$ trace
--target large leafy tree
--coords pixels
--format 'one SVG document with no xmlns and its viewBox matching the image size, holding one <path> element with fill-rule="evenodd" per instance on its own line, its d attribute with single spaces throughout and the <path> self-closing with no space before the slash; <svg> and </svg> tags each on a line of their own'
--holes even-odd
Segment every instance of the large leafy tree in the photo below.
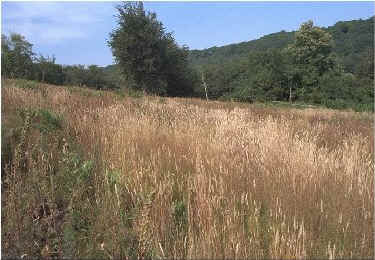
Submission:
<svg viewBox="0 0 375 260">
<path fill-rule="evenodd" d="M 288 47 L 289 54 L 293 57 L 294 64 L 298 69 L 302 77 L 302 84 L 307 87 L 317 85 L 318 79 L 326 72 L 334 68 L 335 60 L 332 53 L 333 43 L 332 37 L 329 33 L 314 25 L 312 21 L 310 21 L 303 23 L 300 28 L 295 34 L 295 40 L 293 44 Z"/>
<path fill-rule="evenodd" d="M 18 34 L 12 34 L 8 37 L 2 34 L 1 38 L 2 42 L 2 69 L 4 77 L 15 78 L 31 78 L 33 73 L 33 58 L 34 54 L 32 51 L 32 44 L 27 41 L 22 35 Z"/>
<path fill-rule="evenodd" d="M 172 34 L 166 32 L 161 22 L 158 21 L 155 13 L 145 11 L 142 2 L 125 2 L 117 6 L 118 16 L 118 27 L 110 33 L 110 38 L 108 42 L 116 61 L 120 66 L 127 77 L 134 80 L 137 88 L 144 90 L 148 92 L 163 95 L 187 95 L 191 90 L 191 86 L 187 84 L 189 76 L 189 71 L 187 59 L 188 52 L 186 48 L 181 48 L 176 44 Z"/>
</svg>

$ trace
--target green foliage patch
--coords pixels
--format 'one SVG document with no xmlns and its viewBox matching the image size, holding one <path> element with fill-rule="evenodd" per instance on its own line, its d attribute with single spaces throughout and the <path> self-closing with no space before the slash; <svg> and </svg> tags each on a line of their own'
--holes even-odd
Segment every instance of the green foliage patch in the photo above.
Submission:
<svg viewBox="0 0 375 260">
<path fill-rule="evenodd" d="M 92 226 L 95 222 L 97 212 L 93 205 L 95 196 L 94 179 L 95 162 L 91 160 L 85 160 L 78 148 L 65 131 L 62 117 L 51 111 L 44 109 L 27 109 L 18 109 L 16 120 L 11 124 L 8 120 L 2 130 L 2 167 L 3 219 L 2 223 L 3 227 L 2 237 L 7 239 L 7 244 L 3 244 L 3 253 L 5 257 L 26 254 L 36 257 L 41 257 L 43 249 L 48 245 L 50 252 L 64 252 L 64 256 L 77 257 L 84 250 L 96 246 L 91 238 Z M 17 226 L 22 228 L 17 230 Z"/>
<path fill-rule="evenodd" d="M 26 118 L 31 117 L 32 119 L 32 126 L 40 130 L 40 132 L 44 133 L 51 132 L 58 130 L 62 130 L 63 126 L 63 120 L 62 116 L 55 113 L 51 111 L 44 109 L 38 109 L 38 110 L 27 108 L 29 109 L 24 109 L 20 108 L 22 109 L 18 109 L 18 113 L 22 120 L 26 120 Z"/>
<path fill-rule="evenodd" d="M 336 109 L 353 109 L 357 111 L 373 110 L 373 73 L 374 69 L 373 38 L 373 18 L 365 20 L 340 23 L 327 29 L 314 26 L 312 22 L 303 23 L 298 31 L 289 33 L 283 32 L 266 36 L 258 40 L 246 43 L 236 44 L 199 51 L 191 51 L 190 60 L 193 65 L 205 75 L 207 86 L 208 98 L 227 101 L 252 102 L 292 102 L 323 106 Z M 347 42 L 364 45 L 363 49 L 347 47 L 348 52 L 344 54 L 342 46 L 347 46 Z M 195 90 L 198 96 L 205 97 L 205 89 L 201 86 Z M 351 28 L 346 33 L 336 31 L 344 24 Z M 361 57 L 357 64 L 349 64 L 347 61 L 355 57 Z M 350 38 L 359 34 L 352 32 L 358 28 L 362 31 L 360 38 Z M 272 46 L 272 41 L 279 37 L 288 40 L 282 41 L 276 41 Z M 293 37 L 283 37 L 287 35 L 293 35 Z"/>
<path fill-rule="evenodd" d="M 132 79 L 136 83 L 134 87 L 139 90 L 145 91 L 152 94 L 174 96 L 187 96 L 192 95 L 193 87 L 187 58 L 188 54 L 187 46 L 180 48 L 175 41 L 171 33 L 167 33 L 161 22 L 157 20 L 155 13 L 145 11 L 142 2 L 128 2 L 117 6 L 118 16 L 118 27 L 111 32 L 108 43 L 119 67 L 127 77 Z"/>
<path fill-rule="evenodd" d="M 21 79 L 17 79 L 13 81 L 15 86 L 16 87 L 24 89 L 38 90 L 40 87 L 38 82 L 29 80 Z"/>
</svg>

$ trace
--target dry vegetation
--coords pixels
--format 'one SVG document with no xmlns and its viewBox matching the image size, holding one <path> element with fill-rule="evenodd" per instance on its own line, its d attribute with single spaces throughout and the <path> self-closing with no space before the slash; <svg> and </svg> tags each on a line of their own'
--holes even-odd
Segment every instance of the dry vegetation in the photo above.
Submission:
<svg viewBox="0 0 375 260">
<path fill-rule="evenodd" d="M 280 258 L 294 259 L 373 258 L 374 174 L 374 151 L 373 114 L 346 112 L 322 109 L 278 109 L 258 105 L 212 102 L 194 99 L 147 97 L 136 98 L 122 97 L 113 93 L 44 85 L 17 81 L 5 81 L 2 90 L 2 141 L 3 145 L 2 228 L 2 256 L 61 256 L 123 259 L 128 258 L 211 258 L 251 259 Z"/>
</svg>

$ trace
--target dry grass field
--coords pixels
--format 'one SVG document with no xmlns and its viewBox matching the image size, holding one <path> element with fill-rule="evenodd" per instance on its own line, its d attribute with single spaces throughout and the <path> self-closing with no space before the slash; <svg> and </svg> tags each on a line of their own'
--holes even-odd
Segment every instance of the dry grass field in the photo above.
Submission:
<svg viewBox="0 0 375 260">
<path fill-rule="evenodd" d="M 122 259 L 168 258 L 207 259 L 297 259 L 374 258 L 374 143 L 373 114 L 319 109 L 270 108 L 265 105 L 212 102 L 197 99 L 165 98 L 147 96 L 136 98 L 72 87 L 59 87 L 30 82 L 8 80 L 2 84 L 2 256 L 99 258 Z"/>
</svg>

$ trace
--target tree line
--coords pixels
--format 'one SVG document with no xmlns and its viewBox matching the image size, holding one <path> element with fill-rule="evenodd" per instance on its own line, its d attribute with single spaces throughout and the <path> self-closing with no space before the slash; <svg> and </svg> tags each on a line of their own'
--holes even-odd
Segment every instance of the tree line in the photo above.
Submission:
<svg viewBox="0 0 375 260">
<path fill-rule="evenodd" d="M 157 20 L 155 13 L 145 11 L 142 2 L 125 2 L 117 6 L 119 27 L 113 30 L 110 34 L 108 45 L 111 49 L 115 58 L 116 64 L 105 67 L 101 67 L 94 65 L 58 65 L 54 56 L 36 55 L 32 50 L 32 44 L 26 40 L 24 36 L 17 34 L 12 34 L 8 37 L 2 34 L 2 62 L 3 66 L 2 77 L 11 78 L 21 78 L 59 85 L 71 85 L 84 86 L 97 89 L 110 89 L 131 88 L 152 94 L 166 96 L 193 96 L 193 85 L 199 83 L 195 74 L 188 63 L 188 48 L 184 46 L 180 47 L 175 41 L 172 34 L 165 31 L 162 23 Z"/>
<path fill-rule="evenodd" d="M 7 36 L 2 34 L 1 38 L 2 44 L 1 56 L 2 70 L 2 77 L 9 78 L 19 78 L 37 81 L 50 84 L 61 85 L 71 85 L 84 86 L 97 89 L 116 89 L 121 83 L 121 77 L 116 69 L 112 67 L 103 68 L 96 65 L 65 65 L 57 64 L 55 56 L 46 56 L 41 54 L 37 55 L 33 52 L 31 43 L 26 40 L 24 36 L 14 33 Z"/>
<path fill-rule="evenodd" d="M 158 21 L 155 13 L 146 11 L 142 2 L 124 2 L 117 6 L 117 27 L 109 35 L 108 45 L 112 51 L 116 64 L 105 67 L 77 65 L 71 66 L 56 64 L 54 56 L 35 55 L 32 51 L 32 45 L 20 34 L 2 35 L 2 52 L 3 76 L 10 78 L 22 78 L 31 79 L 52 84 L 85 86 L 97 89 L 108 89 L 131 88 L 152 94 L 166 96 L 196 97 L 249 102 L 283 101 L 312 103 L 334 108 L 345 108 L 350 107 L 360 110 L 373 110 L 373 88 L 374 70 L 373 37 L 369 40 L 369 24 L 367 20 L 363 22 L 340 22 L 331 28 L 319 28 L 310 21 L 303 23 L 297 32 L 292 33 L 282 32 L 266 36 L 259 40 L 200 51 L 189 51 L 188 46 L 179 46 L 171 33 L 167 32 L 162 22 Z M 348 34 L 355 35 L 361 43 L 359 48 L 347 42 Z M 371 28 L 373 28 L 373 18 L 371 18 Z"/>
<path fill-rule="evenodd" d="M 374 66 L 373 37 L 373 18 L 363 21 L 340 22 L 335 26 L 327 29 L 314 26 L 312 21 L 304 22 L 297 32 L 291 33 L 283 32 L 266 36 L 259 40 L 246 43 L 234 44 L 222 47 L 216 47 L 201 51 L 192 51 L 189 58 L 194 67 L 204 72 L 208 88 L 208 97 L 226 100 L 235 100 L 251 102 L 277 101 L 301 102 L 322 105 L 332 108 L 353 108 L 357 110 L 373 110 L 374 99 L 373 94 Z M 204 96 L 204 88 L 200 87 L 200 96 Z M 353 36 L 347 38 L 349 32 Z"/>
</svg>

